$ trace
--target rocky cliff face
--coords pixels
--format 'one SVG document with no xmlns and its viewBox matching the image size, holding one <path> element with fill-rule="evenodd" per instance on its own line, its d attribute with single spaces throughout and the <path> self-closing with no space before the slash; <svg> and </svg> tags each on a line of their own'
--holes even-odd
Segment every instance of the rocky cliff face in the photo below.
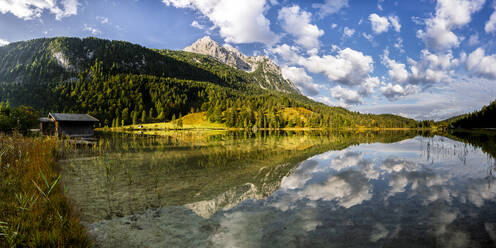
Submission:
<svg viewBox="0 0 496 248">
<path fill-rule="evenodd" d="M 202 54 L 212 56 L 222 63 L 226 64 L 232 67 L 254 74 L 255 79 L 261 88 L 266 89 L 270 89 L 288 93 L 293 92 L 299 93 L 299 91 L 291 81 L 284 79 L 279 66 L 267 57 L 263 56 L 247 56 L 235 48 L 230 45 L 226 44 L 222 46 L 213 40 L 208 35 L 194 42 L 191 46 L 186 47 L 184 51 Z"/>
<path fill-rule="evenodd" d="M 209 36 L 205 36 L 194 43 L 190 46 L 185 48 L 184 51 L 197 53 L 211 56 L 223 63 L 244 71 L 251 72 L 256 68 L 256 64 L 247 56 L 240 52 L 240 51 L 229 45 L 222 46 L 213 40 Z"/>
</svg>

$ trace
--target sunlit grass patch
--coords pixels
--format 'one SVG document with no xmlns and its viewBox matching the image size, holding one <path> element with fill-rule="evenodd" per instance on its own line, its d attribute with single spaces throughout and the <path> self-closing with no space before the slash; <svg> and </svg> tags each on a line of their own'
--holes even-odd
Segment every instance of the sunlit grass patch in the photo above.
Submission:
<svg viewBox="0 0 496 248">
<path fill-rule="evenodd" d="M 134 125 L 125 126 L 124 129 L 128 128 L 131 129 L 227 129 L 226 125 L 222 123 L 214 123 L 209 121 L 206 116 L 206 112 L 200 112 L 196 113 L 191 113 L 174 121 L 165 122 Z M 182 125 L 179 124 L 180 120 L 182 121 Z"/>
</svg>

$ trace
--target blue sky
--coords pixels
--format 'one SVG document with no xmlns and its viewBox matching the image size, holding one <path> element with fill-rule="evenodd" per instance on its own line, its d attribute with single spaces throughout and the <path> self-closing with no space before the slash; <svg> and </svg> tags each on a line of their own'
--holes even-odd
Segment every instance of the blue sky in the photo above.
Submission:
<svg viewBox="0 0 496 248">
<path fill-rule="evenodd" d="M 42 37 L 69 36 L 83 37 L 92 36 L 102 38 L 129 41 L 153 48 L 182 49 L 207 34 L 221 44 L 230 44 L 248 55 L 266 55 L 279 64 L 285 77 L 291 79 L 305 95 L 330 105 L 336 105 L 363 112 L 378 113 L 392 113 L 419 119 L 441 119 L 478 109 L 496 99 L 496 45 L 494 41 L 496 34 L 496 0 L 332 0 L 300 1 L 278 0 L 130 0 L 113 1 L 68 0 L 0 0 L 0 44 Z"/>
</svg>

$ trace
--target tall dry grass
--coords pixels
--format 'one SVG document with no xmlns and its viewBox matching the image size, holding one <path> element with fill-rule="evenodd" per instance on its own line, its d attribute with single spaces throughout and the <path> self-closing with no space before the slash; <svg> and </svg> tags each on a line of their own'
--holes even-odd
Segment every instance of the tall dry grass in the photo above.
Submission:
<svg viewBox="0 0 496 248">
<path fill-rule="evenodd" d="M 55 165 L 57 154 L 57 142 L 56 138 L 28 137 L 23 137 L 19 135 L 8 136 L 0 134 L 0 247 L 87 247 L 92 246 L 84 230 L 64 194 L 63 189 L 59 182 L 60 176 Z"/>
</svg>

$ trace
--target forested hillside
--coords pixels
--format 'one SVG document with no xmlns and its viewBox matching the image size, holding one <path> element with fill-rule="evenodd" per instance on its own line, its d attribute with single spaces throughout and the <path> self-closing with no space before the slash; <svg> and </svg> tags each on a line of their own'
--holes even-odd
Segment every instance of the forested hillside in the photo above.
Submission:
<svg viewBox="0 0 496 248">
<path fill-rule="evenodd" d="M 372 115 L 355 113 L 339 107 L 331 107 L 315 102 L 296 92 L 288 93 L 272 89 L 263 89 L 256 80 L 264 73 L 259 70 L 251 73 L 236 69 L 224 64 L 209 56 L 178 51 L 148 49 L 128 42 L 103 40 L 94 38 L 81 39 L 75 38 L 52 38 L 13 43 L 0 48 L 0 101 L 9 101 L 13 106 L 24 105 L 32 106 L 44 115 L 48 112 L 69 112 L 88 113 L 100 119 L 102 126 L 110 126 L 114 123 L 123 123 L 162 122 L 192 112 L 205 111 L 209 120 L 223 123 L 231 127 L 249 127 L 253 126 L 271 128 L 294 127 L 387 127 L 392 128 L 415 127 L 419 124 L 414 120 L 392 115 Z M 301 109 L 300 114 L 290 114 L 293 109 Z"/>
<path fill-rule="evenodd" d="M 481 110 L 461 116 L 460 118 L 457 118 L 451 122 L 451 127 L 456 128 L 496 128 L 496 101 L 494 101 L 488 105 L 483 107 Z"/>
</svg>

